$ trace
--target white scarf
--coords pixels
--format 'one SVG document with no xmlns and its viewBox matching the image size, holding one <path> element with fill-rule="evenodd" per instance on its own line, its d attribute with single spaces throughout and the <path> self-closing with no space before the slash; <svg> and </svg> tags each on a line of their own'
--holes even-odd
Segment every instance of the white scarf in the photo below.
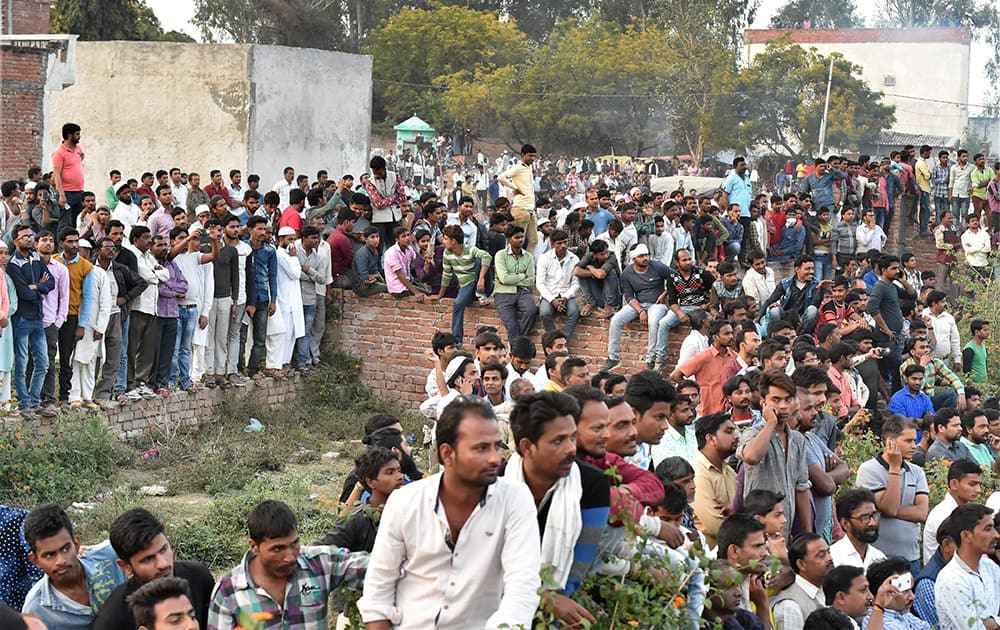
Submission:
<svg viewBox="0 0 1000 630">
<path fill-rule="evenodd" d="M 565 588 L 572 567 L 575 545 L 582 530 L 582 516 L 580 510 L 580 500 L 582 496 L 582 483 L 578 465 L 574 463 L 569 475 L 558 480 L 551 491 L 550 505 L 541 543 L 541 566 L 552 566 L 552 576 L 560 589 Z M 522 459 L 516 452 L 511 454 L 506 466 L 506 475 L 510 479 L 525 483 L 522 465 Z"/>
</svg>

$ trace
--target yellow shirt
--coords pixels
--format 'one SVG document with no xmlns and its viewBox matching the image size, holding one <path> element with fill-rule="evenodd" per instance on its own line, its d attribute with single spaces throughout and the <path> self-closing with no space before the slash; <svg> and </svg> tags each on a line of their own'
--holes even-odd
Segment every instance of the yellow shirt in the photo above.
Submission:
<svg viewBox="0 0 1000 630">
<path fill-rule="evenodd" d="M 916 160 L 915 173 L 917 184 L 921 191 L 924 192 L 930 193 L 932 189 L 930 180 L 932 175 L 930 167 L 924 159 Z"/>
<path fill-rule="evenodd" d="M 550 379 L 547 383 L 544 391 L 562 392 L 565 388 L 554 381 Z"/>
<path fill-rule="evenodd" d="M 533 210 L 535 206 L 534 181 L 531 167 L 521 162 L 519 162 L 497 176 L 497 181 L 504 186 L 511 189 L 518 189 L 522 194 L 513 194 L 512 205 L 525 210 Z"/>
<path fill-rule="evenodd" d="M 710 548 L 717 546 L 717 534 L 724 517 L 720 506 L 731 507 L 736 494 L 737 477 L 732 468 L 724 463 L 721 468 L 715 467 L 699 450 L 692 462 L 694 470 L 695 496 L 692 506 L 696 526 L 705 536 L 706 542 Z"/>
</svg>

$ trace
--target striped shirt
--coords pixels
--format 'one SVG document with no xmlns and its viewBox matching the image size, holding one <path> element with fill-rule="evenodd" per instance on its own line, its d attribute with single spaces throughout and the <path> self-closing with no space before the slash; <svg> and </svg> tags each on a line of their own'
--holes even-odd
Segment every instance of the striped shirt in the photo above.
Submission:
<svg viewBox="0 0 1000 630">
<path fill-rule="evenodd" d="M 939 380 L 947 383 L 947 385 L 956 390 L 958 395 L 964 395 L 965 390 L 962 381 L 953 371 L 949 369 L 941 359 L 933 358 L 925 367 L 925 377 L 923 391 L 929 397 L 935 396 L 935 385 Z M 908 358 L 899 367 L 901 376 L 910 365 L 919 364 L 912 358 Z"/>
<path fill-rule="evenodd" d="M 368 553 L 352 553 L 338 547 L 322 546 L 302 547 L 294 573 L 288 578 L 284 606 L 278 605 L 263 588 L 253 583 L 248 566 L 253 554 L 249 551 L 238 566 L 221 578 L 216 587 L 209 607 L 208 626 L 209 630 L 230 630 L 241 625 L 241 620 L 257 613 L 269 614 L 271 618 L 265 621 L 261 627 L 266 629 L 303 630 L 328 627 L 328 602 L 331 592 L 340 585 L 358 589 L 362 588 L 368 563 Z"/>
<path fill-rule="evenodd" d="M 473 246 L 464 247 L 462 255 L 457 255 L 446 249 L 443 256 L 443 269 L 441 286 L 448 286 L 453 276 L 457 278 L 461 288 L 477 281 L 476 258 L 482 260 L 482 265 L 489 266 L 492 259 L 491 255 L 486 251 Z"/>
</svg>

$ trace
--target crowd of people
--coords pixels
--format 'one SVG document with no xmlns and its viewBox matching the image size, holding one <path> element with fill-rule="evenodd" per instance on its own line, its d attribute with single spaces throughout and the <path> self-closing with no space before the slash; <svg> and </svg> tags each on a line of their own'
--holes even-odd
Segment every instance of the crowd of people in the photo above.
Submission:
<svg viewBox="0 0 1000 630">
<path fill-rule="evenodd" d="M 638 168 L 628 175 L 593 162 L 541 158 L 530 144 L 494 163 L 468 158 L 450 177 L 456 194 L 442 193 L 440 180 L 414 187 L 383 156 L 356 183 L 350 175 L 331 181 L 320 171 L 314 183 L 289 167 L 270 191 L 259 192 L 260 177 L 216 171 L 203 190 L 197 173 L 146 172 L 138 182 L 113 172 L 102 205 L 83 189 L 79 127 L 67 124 L 52 175 L 24 185 L 3 183 L 7 236 L 16 251 L 6 268 L 14 374 L 22 417 L 61 399 L 107 405 L 117 386 L 124 396 L 169 395 L 173 387 L 230 386 L 245 382 L 238 372 L 279 378 L 317 363 L 322 315 L 335 287 L 364 297 L 386 292 L 402 302 L 453 298 L 451 328 L 430 339 L 432 360 L 421 408 L 430 470 L 421 471 L 396 417 L 372 416 L 364 427 L 366 450 L 343 485 L 343 518 L 323 537 L 307 547 L 299 539 L 296 517 L 287 504 L 266 500 L 248 513 L 249 549 L 240 564 L 217 581 L 197 562 L 174 562 L 162 523 L 141 507 L 122 514 L 111 527 L 110 542 L 84 549 L 60 506 L 43 505 L 22 516 L 27 559 L 44 574 L 16 605 L 53 628 L 231 628 L 252 617 L 267 627 L 327 628 L 331 596 L 341 585 L 363 590 L 356 606 L 368 628 L 582 627 L 606 613 L 591 588 L 597 575 L 664 589 L 667 573 L 684 575 L 679 599 L 663 602 L 676 610 L 675 627 L 808 629 L 996 628 L 1000 618 L 1000 494 L 981 502 L 984 471 L 1000 472 L 1000 402 L 988 394 L 988 321 L 963 316 L 953 304 L 961 287 L 951 280 L 967 266 L 974 283 L 992 278 L 1000 212 L 999 175 L 963 151 L 930 164 L 931 147 L 905 147 L 884 159 L 819 158 L 792 193 L 756 194 L 745 159 L 736 158 L 719 191 L 654 191 Z M 936 274 L 910 255 L 885 253 L 886 231 L 893 221 L 913 220 L 940 251 Z M 595 366 L 580 356 L 574 331 L 581 318 L 607 320 L 607 360 Z M 622 328 L 636 319 L 648 330 L 645 371 L 620 372 Z M 845 435 L 877 436 L 880 452 L 868 461 L 844 461 Z M 470 304 L 495 308 L 503 329 L 480 325 L 468 340 L 464 318 Z M 925 467 L 944 459 L 948 466 L 947 494 L 932 506 Z M 672 329 L 689 328 L 676 361 L 667 353 Z M 44 384 L 59 353 L 60 399 Z M 532 334 L 542 319 L 541 358 Z"/>
</svg>

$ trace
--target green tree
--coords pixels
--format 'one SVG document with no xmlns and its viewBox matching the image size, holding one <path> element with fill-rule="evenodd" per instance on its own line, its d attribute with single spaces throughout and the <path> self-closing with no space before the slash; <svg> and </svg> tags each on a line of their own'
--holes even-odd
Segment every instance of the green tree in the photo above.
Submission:
<svg viewBox="0 0 1000 630">
<path fill-rule="evenodd" d="M 193 41 L 190 37 L 176 31 L 164 32 L 151 8 L 142 0 L 59 0 L 50 6 L 50 22 L 52 31 L 56 33 L 70 33 L 78 35 L 81 40 L 92 41 L 125 40 L 180 41 Z"/>
<path fill-rule="evenodd" d="M 341 18 L 346 5 L 356 5 L 352 0 L 195 0 L 195 13 L 191 21 L 200 29 L 205 42 L 231 41 L 238 43 L 265 44 L 316 48 L 330 50 L 353 50 L 350 31 Z"/>
<path fill-rule="evenodd" d="M 814 0 L 789 0 L 772 18 L 771 23 L 772 27 L 781 28 L 802 28 L 807 21 L 811 28 L 863 28 L 863 22 L 857 14 L 857 9 L 853 0 L 844 0 L 837 2 L 818 2 Z"/>
<path fill-rule="evenodd" d="M 373 78 L 375 82 L 374 121 L 396 122 L 417 113 L 433 125 L 442 126 L 450 121 L 442 100 L 443 92 L 451 85 L 469 82 L 476 76 L 484 76 L 500 68 L 522 63 L 528 54 L 528 41 L 513 21 L 500 21 L 496 14 L 462 7 L 436 5 L 429 9 L 405 9 L 392 17 L 370 33 L 364 51 L 373 55 Z"/>
<path fill-rule="evenodd" d="M 824 107 L 830 60 L 812 49 L 806 50 L 785 37 L 768 44 L 766 51 L 756 56 L 736 81 L 734 93 L 733 118 L 740 144 L 745 147 L 762 146 L 779 155 L 813 154 L 818 148 L 818 137 Z M 835 54 L 826 137 L 827 146 L 853 146 L 864 139 L 875 137 L 894 122 L 894 107 L 884 104 L 879 93 L 873 92 L 860 77 L 861 68 Z"/>
</svg>

